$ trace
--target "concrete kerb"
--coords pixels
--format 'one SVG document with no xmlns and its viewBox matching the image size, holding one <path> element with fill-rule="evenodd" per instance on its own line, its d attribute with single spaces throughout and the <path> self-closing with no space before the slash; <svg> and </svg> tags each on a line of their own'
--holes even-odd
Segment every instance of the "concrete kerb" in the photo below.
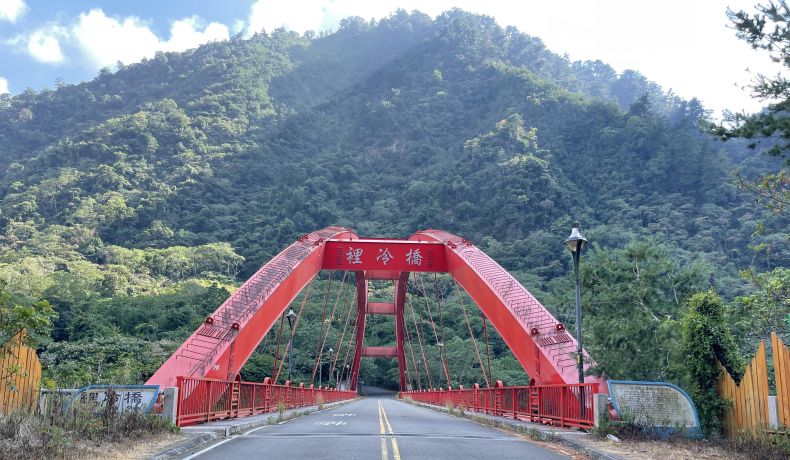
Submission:
<svg viewBox="0 0 790 460">
<path fill-rule="evenodd" d="M 283 414 L 283 418 L 278 420 L 278 412 L 267 413 L 244 418 L 224 420 L 181 428 L 181 433 L 187 435 L 187 439 L 179 442 L 175 446 L 171 446 L 148 459 L 153 460 L 167 460 L 183 457 L 207 447 L 228 437 L 244 433 L 255 428 L 293 419 L 319 411 L 318 406 L 308 406 L 287 410 Z M 359 398 L 331 403 L 325 403 L 322 410 L 326 410 L 344 405 L 359 399 Z"/>
<path fill-rule="evenodd" d="M 552 433 L 552 442 L 556 442 L 596 460 L 624 460 L 624 459 L 598 450 L 583 442 L 583 439 L 591 434 L 573 429 L 554 427 L 542 424 L 510 419 L 504 417 L 472 412 L 465 412 L 463 417 L 473 422 L 517 432 L 523 434 L 525 430 L 533 429 L 543 434 Z M 458 413 L 451 414 L 448 408 L 409 400 L 399 399 L 402 401 L 447 414 L 458 416 Z"/>
</svg>

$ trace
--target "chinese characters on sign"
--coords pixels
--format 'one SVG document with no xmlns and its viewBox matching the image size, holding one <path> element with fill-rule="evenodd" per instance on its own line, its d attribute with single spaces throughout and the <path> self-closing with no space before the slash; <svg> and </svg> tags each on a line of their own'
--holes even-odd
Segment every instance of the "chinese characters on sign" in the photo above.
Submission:
<svg viewBox="0 0 790 460">
<path fill-rule="evenodd" d="M 405 253 L 405 257 L 401 251 L 401 256 L 408 266 L 421 266 L 423 261 L 424 260 L 419 248 L 411 248 Z M 344 255 L 347 262 L 352 265 L 363 264 L 362 258 L 364 251 L 362 248 L 349 246 Z M 382 248 L 378 248 L 378 254 L 375 258 L 376 261 L 381 263 L 386 267 L 392 261 L 398 258 L 394 255 L 393 255 L 389 248 L 386 247 Z"/>
<path fill-rule="evenodd" d="M 322 257 L 322 270 L 341 270 L 372 271 L 371 276 L 391 276 L 397 272 L 447 272 L 446 246 L 442 243 L 409 241 L 405 240 L 361 240 L 337 241 L 329 240 L 327 244 L 325 253 L 327 257 Z"/>
<path fill-rule="evenodd" d="M 106 385 L 94 385 L 82 388 L 75 394 L 72 404 L 76 402 L 81 406 L 91 412 L 97 412 L 107 406 L 108 402 L 108 396 L 114 393 L 114 398 L 115 404 L 119 412 L 123 412 L 140 411 L 144 413 L 149 412 L 157 400 L 159 393 L 159 387 L 154 385 L 111 386 Z"/>
<path fill-rule="evenodd" d="M 393 259 L 392 255 L 390 254 L 389 249 L 385 248 L 383 249 L 379 249 L 379 254 L 376 258 L 376 260 L 381 261 L 386 266 L 389 261 Z"/>
<path fill-rule="evenodd" d="M 419 249 L 410 249 L 406 255 L 406 260 L 408 265 L 415 265 L 420 266 L 422 262 L 422 257 Z"/>
<path fill-rule="evenodd" d="M 347 253 L 346 252 L 346 257 L 347 261 L 351 264 L 362 264 L 361 257 L 363 253 L 363 249 L 359 248 L 355 249 L 350 246 Z"/>
</svg>

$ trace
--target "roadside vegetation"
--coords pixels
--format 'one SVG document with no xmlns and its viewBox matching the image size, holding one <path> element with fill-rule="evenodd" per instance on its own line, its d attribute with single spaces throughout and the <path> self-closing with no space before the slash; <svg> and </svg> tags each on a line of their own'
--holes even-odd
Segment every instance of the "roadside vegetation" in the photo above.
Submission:
<svg viewBox="0 0 790 460">
<path fill-rule="evenodd" d="M 149 443 L 170 434 L 178 433 L 178 428 L 171 423 L 154 414 L 143 414 L 136 412 L 119 413 L 112 402 L 112 392 L 107 394 L 111 402 L 98 413 L 90 413 L 83 410 L 72 409 L 68 410 L 56 404 L 45 414 L 34 414 L 19 412 L 4 415 L 0 414 L 0 459 L 52 459 L 105 458 L 113 456 L 113 452 L 123 451 L 141 443 Z"/>
<path fill-rule="evenodd" d="M 788 209 L 788 82 L 783 78 L 757 80 L 754 90 L 766 99 L 766 111 L 718 126 L 698 99 L 685 100 L 630 70 L 619 73 L 601 61 L 574 62 L 547 49 L 540 39 L 475 14 L 453 9 L 433 19 L 421 13 L 400 11 L 377 22 L 348 17 L 334 34 L 298 34 L 281 30 L 208 44 L 184 53 L 161 53 L 140 63 L 105 70 L 89 82 L 0 97 L 0 343 L 24 326 L 40 353 L 47 386 L 78 387 L 95 383 L 142 383 L 241 282 L 303 233 L 331 225 L 346 225 L 366 236 L 406 237 L 417 229 L 440 228 L 467 237 L 506 268 L 575 334 L 572 260 L 561 243 L 576 219 L 591 243 L 581 259 L 585 344 L 600 373 L 619 379 L 672 381 L 689 390 L 698 405 L 706 434 L 715 439 L 726 404 L 715 395 L 716 358 L 736 375 L 765 334 L 773 330 L 790 343 L 790 213 Z M 424 360 L 434 386 L 485 384 L 469 331 L 479 340 L 486 324 L 478 311 L 466 322 L 450 278 L 439 276 L 408 292 L 421 316 L 414 326 L 426 338 L 433 336 L 422 305 L 436 301 L 442 340 L 426 340 Z M 20 453 L 71 445 L 78 452 L 95 442 L 122 442 L 109 432 L 152 433 L 170 430 L 146 417 L 115 414 L 106 418 L 5 416 L 1 442 L 13 442 Z M 314 376 L 316 343 L 327 321 L 323 311 L 341 283 L 335 274 L 319 276 L 293 339 L 292 384 L 337 381 L 326 365 Z M 731 13 L 737 34 L 788 66 L 787 6 L 766 6 L 758 15 Z M 494 329 L 488 326 L 491 378 L 513 386 L 530 381 Z M 241 371 L 243 379 L 258 382 L 271 375 L 285 322 L 278 323 Z M 364 360 L 361 375 L 367 384 L 391 388 L 398 384 L 395 360 Z M 374 317 L 368 325 L 368 347 L 395 343 L 393 318 Z M 392 299 L 387 283 L 370 282 L 374 299 Z M 326 343 L 338 343 L 341 321 L 334 315 Z M 447 359 L 449 379 L 444 378 L 440 355 Z"/>
</svg>

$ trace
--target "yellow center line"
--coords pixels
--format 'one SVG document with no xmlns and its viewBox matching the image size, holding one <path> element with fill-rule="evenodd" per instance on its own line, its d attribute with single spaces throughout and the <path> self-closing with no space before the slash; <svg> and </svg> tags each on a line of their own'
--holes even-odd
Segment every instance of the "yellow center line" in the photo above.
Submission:
<svg viewBox="0 0 790 460">
<path fill-rule="evenodd" d="M 378 414 L 380 427 L 381 441 L 382 460 L 388 460 L 388 452 L 386 440 L 385 436 L 386 432 L 384 426 L 383 418 L 382 413 L 382 407 L 380 401 L 378 403 Z"/>
<path fill-rule="evenodd" d="M 380 434 L 384 435 L 385 434 L 386 434 L 384 423 L 383 415 L 383 411 L 380 401 L 378 404 L 378 413 L 380 428 Z"/>
<path fill-rule="evenodd" d="M 384 420 L 390 434 L 393 434 L 393 431 L 389 421 L 386 413 L 383 407 L 383 403 L 381 407 L 381 408 L 383 416 L 384 416 Z"/>
<path fill-rule="evenodd" d="M 389 421 L 386 413 L 383 407 L 383 404 L 379 401 L 380 410 L 388 429 L 392 446 L 393 454 L 393 460 L 400 460 L 400 455 L 398 446 L 397 441 L 392 428 Z"/>
</svg>

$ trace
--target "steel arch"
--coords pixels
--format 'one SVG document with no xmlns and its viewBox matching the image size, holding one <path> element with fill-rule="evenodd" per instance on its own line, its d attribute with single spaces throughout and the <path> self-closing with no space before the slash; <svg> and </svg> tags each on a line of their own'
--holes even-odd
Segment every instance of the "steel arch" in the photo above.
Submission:
<svg viewBox="0 0 790 460">
<path fill-rule="evenodd" d="M 440 230 L 426 230 L 415 233 L 407 240 L 385 239 L 362 239 L 349 228 L 329 227 L 302 237 L 266 264 L 221 305 L 178 349 L 146 383 L 174 387 L 177 376 L 233 379 L 268 331 L 298 294 L 321 269 L 355 271 L 358 303 L 355 354 L 352 363 L 351 386 L 356 389 L 361 356 L 389 356 L 398 358 L 401 388 L 405 389 L 405 357 L 403 353 L 403 304 L 406 293 L 406 281 L 410 272 L 447 272 L 458 282 L 490 320 L 527 373 L 539 384 L 577 383 L 576 341 L 541 303 L 511 275 L 472 243 L 457 236 Z M 396 347 L 364 347 L 365 316 L 372 314 L 396 314 Z M 368 281 L 372 279 L 393 280 L 396 295 L 391 304 L 367 302 Z M 585 370 L 595 364 L 584 352 Z M 602 378 L 590 376 L 586 382 L 603 382 Z"/>
<path fill-rule="evenodd" d="M 528 374 L 534 379 L 536 384 L 569 384 L 578 383 L 577 359 L 577 342 L 542 304 L 508 272 L 468 240 L 440 230 L 424 230 L 411 235 L 410 240 L 440 242 L 446 246 L 445 255 L 448 273 L 463 287 L 490 321 Z M 584 350 L 584 367 L 585 371 L 596 364 Z M 589 376 L 584 380 L 588 383 L 603 382 L 601 377 Z"/>
<path fill-rule="evenodd" d="M 331 238 L 340 238 L 351 240 L 358 238 L 351 230 L 340 227 L 329 227 L 301 237 L 263 266 L 224 302 L 173 354 L 153 375 L 146 383 L 167 387 L 176 386 L 176 377 L 204 377 L 233 380 L 271 327 L 297 295 L 318 272 L 321 268 L 326 241 Z"/>
</svg>

